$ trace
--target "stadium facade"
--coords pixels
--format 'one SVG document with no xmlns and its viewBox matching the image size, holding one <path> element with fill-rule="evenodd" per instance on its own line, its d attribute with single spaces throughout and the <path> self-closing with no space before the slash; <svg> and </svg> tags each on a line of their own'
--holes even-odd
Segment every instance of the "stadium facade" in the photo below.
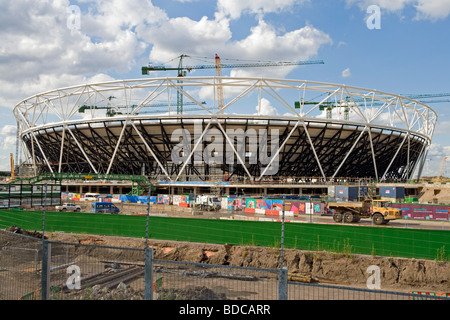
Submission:
<svg viewBox="0 0 450 320">
<path fill-rule="evenodd" d="M 63 173 L 94 173 L 144 175 L 154 182 L 192 183 L 211 181 L 215 182 L 304 181 L 310 179 L 325 181 L 336 181 L 340 179 L 371 179 L 379 182 L 394 181 L 406 181 L 420 175 L 430 146 L 437 119 L 436 113 L 423 103 L 393 94 L 349 86 L 307 81 L 261 78 L 200 77 L 173 77 L 115 81 L 80 85 L 44 92 L 23 100 L 14 107 L 14 114 L 17 122 L 19 146 L 36 174 L 44 172 Z"/>
</svg>

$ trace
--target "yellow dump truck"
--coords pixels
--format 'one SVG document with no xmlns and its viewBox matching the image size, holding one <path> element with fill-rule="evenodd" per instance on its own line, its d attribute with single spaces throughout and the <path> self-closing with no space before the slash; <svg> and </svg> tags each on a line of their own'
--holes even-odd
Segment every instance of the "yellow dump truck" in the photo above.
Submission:
<svg viewBox="0 0 450 320">
<path fill-rule="evenodd" d="M 343 222 L 347 223 L 358 222 L 362 218 L 371 218 L 374 224 L 378 225 L 387 224 L 390 220 L 401 219 L 402 217 L 400 209 L 392 208 L 390 206 L 390 201 L 382 200 L 365 200 L 361 202 L 341 202 L 329 203 L 328 207 L 333 213 L 333 218 L 335 222 Z"/>
</svg>

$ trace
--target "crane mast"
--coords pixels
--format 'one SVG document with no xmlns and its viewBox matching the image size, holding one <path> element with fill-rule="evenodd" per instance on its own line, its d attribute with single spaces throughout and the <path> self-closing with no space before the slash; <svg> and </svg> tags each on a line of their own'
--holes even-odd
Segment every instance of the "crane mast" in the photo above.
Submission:
<svg viewBox="0 0 450 320">
<path fill-rule="evenodd" d="M 447 157 L 443 157 L 443 159 L 441 161 L 440 167 L 437 179 L 438 179 L 439 182 L 442 178 L 443 170 L 445 163 L 445 159 L 446 161 Z"/>
<path fill-rule="evenodd" d="M 216 75 L 218 78 L 217 93 L 218 109 L 220 113 L 222 112 L 224 105 L 223 89 L 222 85 L 222 81 L 221 76 L 222 78 L 221 63 L 220 58 L 216 53 L 215 58 Z"/>
</svg>

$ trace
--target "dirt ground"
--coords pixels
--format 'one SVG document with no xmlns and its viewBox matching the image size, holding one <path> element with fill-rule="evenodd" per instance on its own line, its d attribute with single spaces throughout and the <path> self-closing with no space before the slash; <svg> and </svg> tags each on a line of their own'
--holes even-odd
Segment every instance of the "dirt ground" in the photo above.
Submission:
<svg viewBox="0 0 450 320">
<path fill-rule="evenodd" d="M 378 266 L 380 271 L 380 290 L 406 292 L 414 291 L 425 292 L 450 293 L 450 262 L 364 255 L 284 249 L 284 266 L 288 268 L 288 280 L 310 283 L 331 284 L 361 288 L 367 288 L 368 280 L 373 273 L 368 271 L 369 266 Z M 154 258 L 163 260 L 193 262 L 222 265 L 275 269 L 279 268 L 280 260 L 280 250 L 276 248 L 268 248 L 239 245 L 221 245 L 155 240 L 150 239 L 148 243 L 154 250 Z M 126 238 L 120 237 L 50 232 L 45 234 L 49 240 L 61 242 L 132 248 L 145 248 L 145 240 L 141 238 Z M 200 214 L 202 218 L 208 218 L 212 213 L 205 213 L 185 212 L 171 210 L 170 216 L 189 216 L 193 218 Z M 121 213 L 142 213 L 145 206 L 122 206 Z M 164 208 L 156 207 L 151 209 L 153 214 L 168 214 Z M 34 236 L 23 230 L 26 235 Z"/>
<path fill-rule="evenodd" d="M 441 293 L 450 291 L 450 263 L 437 261 L 324 252 L 284 249 L 284 266 L 288 268 L 288 280 L 292 281 L 363 288 L 367 288 L 367 283 L 372 273 L 368 271 L 369 266 L 378 266 L 380 270 L 380 289 L 385 291 L 406 292 L 412 291 Z M 169 261 L 195 262 L 205 264 L 250 267 L 268 269 L 279 269 L 280 249 L 237 245 L 221 245 L 155 240 L 149 240 L 148 245 L 154 249 L 154 258 Z M 252 289 L 233 287 L 233 281 L 218 282 L 218 286 L 209 287 L 199 286 L 197 280 L 181 274 L 176 275 L 162 274 L 157 275 L 158 270 L 155 274 L 155 279 L 164 275 L 164 290 L 159 290 L 156 295 L 157 299 L 197 299 L 201 300 L 216 299 L 233 299 L 235 294 L 241 298 L 276 299 L 276 296 L 265 297 L 266 293 L 259 287 L 251 287 Z M 145 247 L 145 239 L 52 232 L 47 232 L 47 238 L 56 242 L 98 245 L 102 247 L 137 248 L 141 249 Z M 40 283 L 40 274 L 25 269 L 21 272 L 8 272 L 6 268 L 0 272 L 0 286 L 4 287 L 1 299 L 14 299 L 39 287 Z M 132 285 L 121 284 L 114 290 L 102 291 L 94 286 L 88 293 L 90 299 L 116 299 L 118 295 L 127 300 L 143 298 L 143 292 Z M 98 260 L 127 261 L 127 259 L 139 259 L 139 256 L 124 257 L 121 250 L 101 250 Z M 84 255 L 96 254 L 91 247 L 82 248 L 78 247 L 76 260 L 89 261 L 93 260 L 80 258 Z M 11 231 L 39 238 L 39 233 L 34 231 L 11 229 Z M 78 291 L 73 299 L 87 299 Z M 18 286 L 24 286 L 22 295 L 15 293 Z M 275 281 L 270 287 L 276 288 L 276 278 L 265 281 Z M 61 270 L 62 278 L 67 279 L 66 271 Z M 168 292 L 166 288 L 180 288 Z M 11 290 L 11 295 L 7 295 L 7 287 Z M 9 261 L 18 265 L 19 260 L 15 261 Z M 41 265 L 31 266 L 39 269 Z M 52 253 L 57 253 L 54 246 Z M 2 246 L 9 245 L 5 242 Z"/>
<path fill-rule="evenodd" d="M 450 204 L 450 185 L 448 179 L 440 183 L 428 184 L 423 185 L 423 187 L 419 189 L 418 199 L 420 203 L 442 204 L 446 204 L 446 205 Z"/>
<path fill-rule="evenodd" d="M 450 263 L 428 260 L 382 257 L 351 254 L 338 254 L 334 253 L 285 249 L 284 254 L 284 266 L 288 268 L 289 280 L 313 283 L 335 284 L 354 287 L 367 288 L 367 282 L 372 273 L 367 271 L 368 267 L 374 265 L 380 267 L 381 290 L 391 290 L 401 292 L 418 291 L 425 292 L 450 292 Z M 212 264 L 274 269 L 279 268 L 280 253 L 279 249 L 247 246 L 234 246 L 153 240 L 149 240 L 149 246 L 154 249 L 154 258 L 165 260 L 207 263 Z M 52 233 L 48 235 L 51 240 L 77 243 L 134 248 L 145 248 L 145 243 L 143 239 L 126 238 L 119 237 L 77 235 L 61 233 Z"/>
</svg>

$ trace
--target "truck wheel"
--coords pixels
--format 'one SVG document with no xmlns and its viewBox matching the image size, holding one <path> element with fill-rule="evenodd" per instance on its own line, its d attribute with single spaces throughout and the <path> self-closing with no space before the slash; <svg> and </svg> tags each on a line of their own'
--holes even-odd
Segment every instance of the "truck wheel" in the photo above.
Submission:
<svg viewBox="0 0 450 320">
<path fill-rule="evenodd" d="M 373 223 L 377 225 L 381 225 L 384 224 L 384 217 L 379 213 L 377 213 L 373 215 L 372 220 L 373 218 Z"/>
<path fill-rule="evenodd" d="M 344 215 L 344 222 L 347 223 L 352 223 L 353 221 L 353 214 L 350 212 L 346 212 Z"/>
<path fill-rule="evenodd" d="M 337 212 L 333 214 L 333 220 L 336 222 L 341 222 L 342 220 L 342 214 L 338 212 Z"/>
</svg>

